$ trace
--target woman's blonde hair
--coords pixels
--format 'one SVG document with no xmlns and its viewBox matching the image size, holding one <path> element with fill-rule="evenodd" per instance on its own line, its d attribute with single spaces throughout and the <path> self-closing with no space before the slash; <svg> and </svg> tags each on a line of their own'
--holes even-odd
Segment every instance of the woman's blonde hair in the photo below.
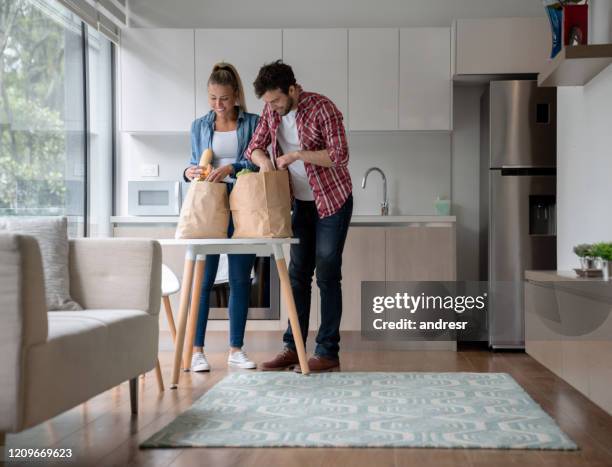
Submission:
<svg viewBox="0 0 612 467">
<path fill-rule="evenodd" d="M 227 62 L 220 62 L 214 65 L 210 76 L 208 80 L 208 85 L 213 84 L 231 86 L 238 98 L 238 105 L 243 112 L 247 111 L 244 91 L 240 77 L 235 67 Z"/>
</svg>

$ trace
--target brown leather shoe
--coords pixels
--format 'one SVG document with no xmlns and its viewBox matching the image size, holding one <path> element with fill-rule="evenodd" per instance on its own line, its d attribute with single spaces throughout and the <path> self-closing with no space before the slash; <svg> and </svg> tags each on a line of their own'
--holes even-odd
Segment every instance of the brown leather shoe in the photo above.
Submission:
<svg viewBox="0 0 612 467">
<path fill-rule="evenodd" d="M 299 361 L 298 356 L 296 352 L 286 347 L 274 359 L 260 364 L 260 369 L 263 371 L 275 371 L 288 370 L 292 369 L 296 364 L 299 365 Z"/>
<path fill-rule="evenodd" d="M 310 372 L 314 373 L 329 372 L 340 371 L 340 364 L 339 359 L 331 359 L 318 355 L 316 355 L 308 359 L 308 365 Z M 293 369 L 297 373 L 301 373 L 301 369 L 299 364 Z"/>
</svg>

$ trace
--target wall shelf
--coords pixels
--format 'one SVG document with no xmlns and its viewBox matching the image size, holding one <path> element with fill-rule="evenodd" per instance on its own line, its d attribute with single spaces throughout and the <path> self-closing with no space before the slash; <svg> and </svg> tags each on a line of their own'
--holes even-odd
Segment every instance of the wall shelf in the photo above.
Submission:
<svg viewBox="0 0 612 467">
<path fill-rule="evenodd" d="M 612 44 L 595 44 L 591 45 L 582 45 L 567 47 L 561 50 L 557 56 L 552 60 L 538 76 L 538 85 L 542 87 L 571 86 L 584 86 L 609 65 L 612 63 Z"/>
</svg>

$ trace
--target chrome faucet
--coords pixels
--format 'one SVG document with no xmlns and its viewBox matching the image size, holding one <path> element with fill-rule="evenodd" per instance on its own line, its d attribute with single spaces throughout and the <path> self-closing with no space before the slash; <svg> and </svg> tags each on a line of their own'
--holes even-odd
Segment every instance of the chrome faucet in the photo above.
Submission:
<svg viewBox="0 0 612 467">
<path fill-rule="evenodd" d="M 366 184 L 367 178 L 370 172 L 375 171 L 379 172 L 381 174 L 383 181 L 383 201 L 381 204 L 381 216 L 388 216 L 388 211 L 389 205 L 387 195 L 387 181 L 386 177 L 384 173 L 380 168 L 376 167 L 371 167 L 366 171 L 362 180 L 362 189 L 366 189 Z"/>
</svg>

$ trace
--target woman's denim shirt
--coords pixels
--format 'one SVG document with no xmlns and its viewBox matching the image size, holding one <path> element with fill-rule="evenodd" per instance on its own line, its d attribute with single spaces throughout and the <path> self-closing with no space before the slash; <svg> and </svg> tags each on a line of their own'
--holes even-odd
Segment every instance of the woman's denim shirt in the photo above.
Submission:
<svg viewBox="0 0 612 467">
<path fill-rule="evenodd" d="M 255 130 L 260 116 L 239 110 L 237 125 L 238 152 L 235 161 L 232 165 L 235 173 L 246 168 L 256 171 L 258 167 L 244 157 L 244 153 Z M 197 165 L 204 149 L 212 147 L 212 142 L 214 131 L 215 113 L 211 110 L 210 112 L 194 121 L 191 128 L 191 141 L 192 151 L 190 165 Z"/>
</svg>

